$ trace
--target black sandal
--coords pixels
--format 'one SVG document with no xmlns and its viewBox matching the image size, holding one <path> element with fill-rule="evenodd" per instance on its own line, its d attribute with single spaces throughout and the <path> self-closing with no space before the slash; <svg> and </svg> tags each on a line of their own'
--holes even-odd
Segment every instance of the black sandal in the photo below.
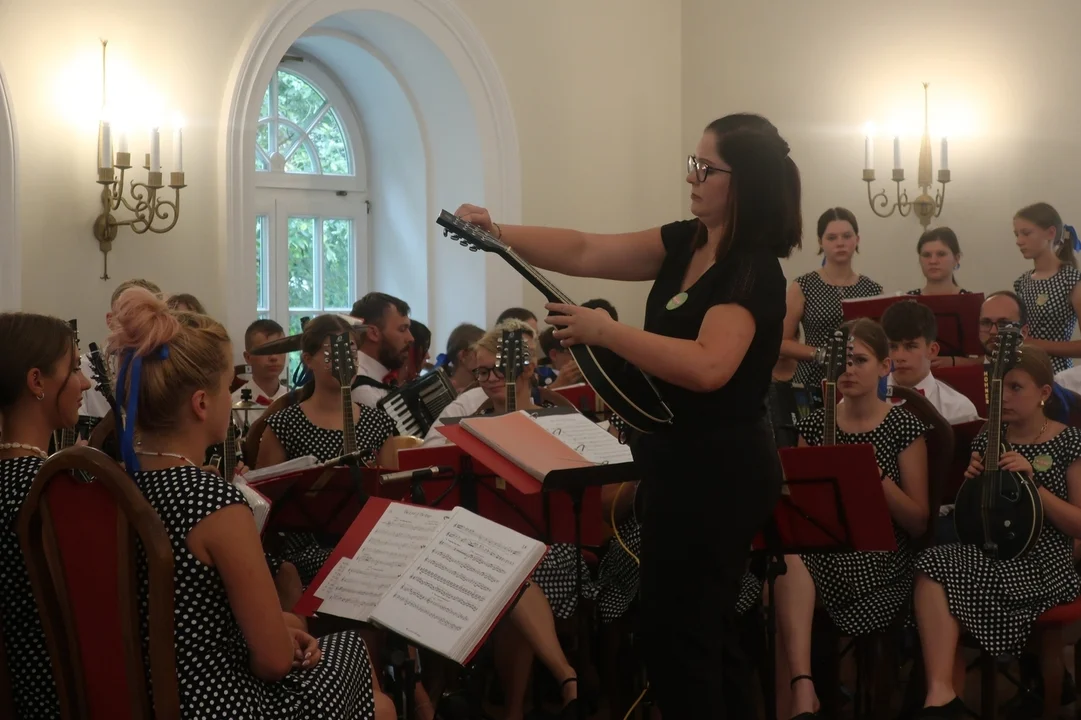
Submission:
<svg viewBox="0 0 1081 720">
<path fill-rule="evenodd" d="M 793 720 L 816 720 L 819 716 L 814 712 L 804 712 L 790 718 Z M 805 675 L 797 675 L 790 680 L 790 688 L 794 686 L 798 681 L 805 680 L 810 680 L 813 685 L 814 680 L 812 676 L 804 674 Z"/>
<path fill-rule="evenodd" d="M 965 707 L 962 700 L 957 696 L 951 701 L 945 705 L 937 706 L 932 706 L 921 708 L 915 716 L 919 720 L 926 720 L 939 719 L 958 720 L 964 716 Z"/>
<path fill-rule="evenodd" d="M 579 716 L 579 699 L 575 698 L 561 708 L 559 716 L 561 720 L 576 720 Z M 578 679 L 576 676 L 568 678 L 561 683 L 560 688 L 560 692 L 568 684 L 572 682 L 577 683 Z"/>
</svg>

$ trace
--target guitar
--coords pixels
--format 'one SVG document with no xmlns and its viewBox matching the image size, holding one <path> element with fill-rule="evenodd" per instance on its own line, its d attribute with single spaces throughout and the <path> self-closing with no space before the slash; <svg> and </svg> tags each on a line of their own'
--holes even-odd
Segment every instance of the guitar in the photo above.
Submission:
<svg viewBox="0 0 1081 720">
<path fill-rule="evenodd" d="M 1044 508 L 1035 483 L 1024 474 L 997 469 L 1003 452 L 1011 450 L 1003 437 L 1002 400 L 1004 377 L 1015 364 L 1020 351 L 1021 339 L 1020 330 L 1016 326 L 999 331 L 997 346 L 993 354 L 989 379 L 989 395 L 987 433 L 987 447 L 983 460 L 984 472 L 980 475 L 966 480 L 958 492 L 955 503 L 955 525 L 960 541 L 975 545 L 991 559 L 1008 560 L 1023 556 L 1036 545 L 1044 523 Z"/>
<path fill-rule="evenodd" d="M 352 382 L 356 373 L 356 364 L 355 351 L 351 341 L 352 333 L 348 331 L 330 337 L 329 347 L 325 352 L 325 359 L 339 381 L 342 405 L 343 439 L 342 456 L 355 455 L 357 451 L 355 423 L 351 393 Z M 370 461 L 364 460 L 366 466 L 371 467 Z"/>
<path fill-rule="evenodd" d="M 525 343 L 523 330 L 504 330 L 496 356 L 496 362 L 503 374 L 506 397 L 506 413 L 509 414 L 517 411 L 517 381 L 524 370 L 530 363 L 530 353 Z"/>
<path fill-rule="evenodd" d="M 648 376 L 631 364 L 606 348 L 577 344 L 569 348 L 586 381 L 603 401 L 628 425 L 643 433 L 651 433 L 671 425 L 673 415 Z M 551 302 L 574 305 L 575 303 L 508 246 L 476 225 L 466 223 L 456 216 L 444 210 L 436 221 L 444 230 L 444 234 L 452 236 L 462 245 L 473 251 L 481 250 L 499 255 L 536 288 Z"/>
<path fill-rule="evenodd" d="M 837 428 L 836 419 L 837 397 L 837 382 L 839 378 L 845 371 L 850 358 L 852 346 L 851 339 L 847 337 L 845 332 L 841 330 L 836 330 L 828 342 L 825 365 L 823 445 L 830 446 L 837 444 Z"/>
<path fill-rule="evenodd" d="M 91 379 L 95 382 L 97 391 L 105 398 L 112 411 L 114 418 L 120 419 L 120 411 L 115 399 L 110 377 L 103 357 L 96 343 L 90 342 L 88 360 L 91 367 Z"/>
</svg>

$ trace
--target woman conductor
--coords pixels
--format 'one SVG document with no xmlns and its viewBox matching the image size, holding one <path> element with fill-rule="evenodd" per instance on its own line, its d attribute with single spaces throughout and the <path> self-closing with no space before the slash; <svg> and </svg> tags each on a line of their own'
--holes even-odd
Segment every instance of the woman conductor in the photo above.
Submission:
<svg viewBox="0 0 1081 720">
<path fill-rule="evenodd" d="M 647 668 L 658 705 L 666 718 L 750 718 L 747 667 L 738 648 L 734 609 L 750 543 L 780 494 L 781 471 L 763 403 L 782 339 L 786 283 L 778 261 L 801 244 L 800 176 L 777 129 L 759 115 L 730 115 L 709 124 L 688 163 L 693 219 L 624 235 L 597 235 L 562 229 L 498 225 L 483 208 L 463 205 L 456 214 L 492 233 L 537 267 L 570 275 L 654 283 L 646 303 L 645 331 L 617 322 L 605 311 L 550 303 L 548 321 L 565 347 L 578 343 L 606 347 L 651 375 L 676 419 L 661 432 L 631 437 L 631 446 L 642 473 L 644 508 L 641 568 L 642 632 Z"/>
</svg>

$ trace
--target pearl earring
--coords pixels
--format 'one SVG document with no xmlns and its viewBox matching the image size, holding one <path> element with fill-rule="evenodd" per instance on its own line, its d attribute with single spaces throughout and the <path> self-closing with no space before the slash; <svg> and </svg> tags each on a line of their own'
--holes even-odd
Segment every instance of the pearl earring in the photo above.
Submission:
<svg viewBox="0 0 1081 720">
<path fill-rule="evenodd" d="M 40 400 L 38 401 L 44 400 L 45 396 L 45 394 L 43 391 L 40 395 L 36 396 L 36 399 Z"/>
</svg>

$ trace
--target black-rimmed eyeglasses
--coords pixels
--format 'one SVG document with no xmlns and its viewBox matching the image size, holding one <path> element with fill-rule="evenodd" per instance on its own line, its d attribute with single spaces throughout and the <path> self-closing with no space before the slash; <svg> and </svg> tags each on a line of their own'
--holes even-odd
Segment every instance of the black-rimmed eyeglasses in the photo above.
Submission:
<svg viewBox="0 0 1081 720">
<path fill-rule="evenodd" d="M 493 367 L 485 367 L 481 366 L 471 371 L 471 373 L 478 382 L 487 382 L 491 376 L 498 380 L 503 380 L 505 375 L 502 369 Z"/>
<path fill-rule="evenodd" d="M 731 170 L 714 167 L 700 160 L 693 154 L 688 156 L 687 161 L 688 174 L 694 174 L 698 182 L 704 182 L 707 178 L 710 172 L 717 172 L 731 174 Z"/>
</svg>

